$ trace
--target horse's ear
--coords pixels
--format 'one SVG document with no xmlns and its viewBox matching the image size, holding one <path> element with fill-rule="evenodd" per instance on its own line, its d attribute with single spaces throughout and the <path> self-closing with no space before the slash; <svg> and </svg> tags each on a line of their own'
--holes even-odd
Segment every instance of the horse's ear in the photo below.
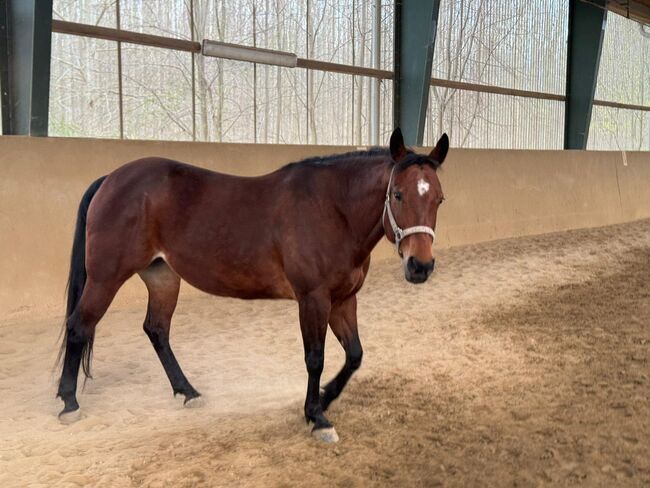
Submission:
<svg viewBox="0 0 650 488">
<path fill-rule="evenodd" d="M 438 165 L 442 165 L 445 159 L 448 152 L 449 146 L 449 139 L 446 133 L 443 134 L 432 151 L 429 156 L 430 158 L 438 163 Z"/>
<path fill-rule="evenodd" d="M 397 164 L 407 155 L 407 151 L 404 142 L 401 130 L 398 126 L 393 132 L 390 139 L 390 152 L 393 159 Z"/>
</svg>

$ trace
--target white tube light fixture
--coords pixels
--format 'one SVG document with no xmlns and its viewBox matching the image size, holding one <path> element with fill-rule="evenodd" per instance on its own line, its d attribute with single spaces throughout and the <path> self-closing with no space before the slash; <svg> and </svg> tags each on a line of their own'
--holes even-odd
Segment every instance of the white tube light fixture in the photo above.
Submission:
<svg viewBox="0 0 650 488">
<path fill-rule="evenodd" d="M 293 68 L 297 67 L 297 55 L 293 53 L 264 49 L 253 47 L 239 45 L 204 39 L 202 43 L 202 54 L 206 56 L 222 58 L 240 61 L 244 61 L 256 63 Z"/>
</svg>

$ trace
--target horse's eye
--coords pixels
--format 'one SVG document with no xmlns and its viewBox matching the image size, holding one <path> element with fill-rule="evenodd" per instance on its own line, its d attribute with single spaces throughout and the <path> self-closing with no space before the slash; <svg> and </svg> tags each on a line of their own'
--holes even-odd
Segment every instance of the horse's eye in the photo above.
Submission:
<svg viewBox="0 0 650 488">
<path fill-rule="evenodd" d="M 399 201 L 403 200 L 402 199 L 402 195 L 401 192 L 397 191 L 395 191 L 394 194 L 395 199 Z"/>
</svg>

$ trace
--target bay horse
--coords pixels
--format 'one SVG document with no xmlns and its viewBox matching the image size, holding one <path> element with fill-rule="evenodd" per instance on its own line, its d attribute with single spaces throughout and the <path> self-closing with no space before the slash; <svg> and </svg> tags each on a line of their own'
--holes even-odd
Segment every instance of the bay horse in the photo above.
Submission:
<svg viewBox="0 0 650 488">
<path fill-rule="evenodd" d="M 339 437 L 324 413 L 361 364 L 363 352 L 357 329 L 357 295 L 369 269 L 371 251 L 384 235 L 395 245 L 402 260 L 406 281 L 424 283 L 434 270 L 432 251 L 438 209 L 444 198 L 436 170 L 444 162 L 450 144 L 445 133 L 429 155 L 418 154 L 405 147 L 401 131 L 397 128 L 391 136 L 389 150 L 379 148 L 291 163 L 270 174 L 256 177 L 230 176 L 163 158 L 146 158 L 131 162 L 92 183 L 80 202 L 71 254 L 64 339 L 60 351 L 63 367 L 57 394 L 65 403 L 59 419 L 66 424 L 80 417 L 76 393 L 80 365 L 88 378 L 96 326 L 124 282 L 137 273 L 145 283 L 149 296 L 144 328 L 176 394 L 183 394 L 186 406 L 201 396 L 186 378 L 169 344 L 170 321 L 177 303 L 181 278 L 204 292 L 224 297 L 290 299 L 297 300 L 308 380 L 304 414 L 316 438 L 335 442 Z M 320 391 L 326 333 L 328 324 L 346 352 L 346 361 L 339 373 Z"/>
</svg>

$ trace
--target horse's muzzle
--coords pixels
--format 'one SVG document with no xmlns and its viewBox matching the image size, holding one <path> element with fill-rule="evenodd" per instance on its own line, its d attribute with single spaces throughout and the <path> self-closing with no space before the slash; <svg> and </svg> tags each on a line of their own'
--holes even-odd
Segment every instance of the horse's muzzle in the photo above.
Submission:
<svg viewBox="0 0 650 488">
<path fill-rule="evenodd" d="M 424 283 L 429 277 L 433 271 L 435 263 L 435 259 L 432 259 L 430 262 L 422 263 L 412 256 L 408 258 L 405 269 L 405 277 L 407 281 L 415 284 Z"/>
</svg>

